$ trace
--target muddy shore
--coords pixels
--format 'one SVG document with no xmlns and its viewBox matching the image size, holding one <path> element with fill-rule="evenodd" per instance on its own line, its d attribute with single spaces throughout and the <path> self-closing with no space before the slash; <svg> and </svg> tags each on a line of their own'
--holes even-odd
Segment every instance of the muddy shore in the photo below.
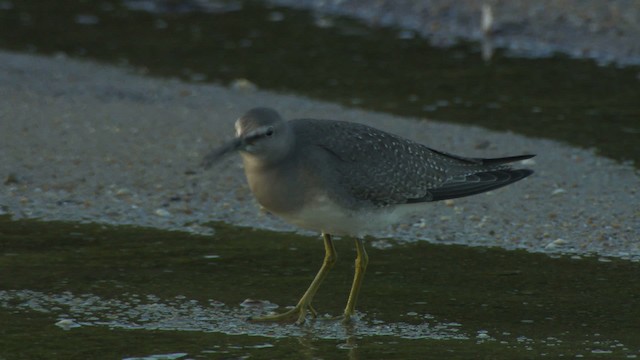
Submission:
<svg viewBox="0 0 640 360">
<path fill-rule="evenodd" d="M 0 213 L 20 218 L 123 224 L 204 233 L 213 231 L 206 224 L 212 221 L 223 221 L 238 225 L 288 231 L 297 230 L 274 217 L 260 211 L 246 185 L 239 159 L 234 155 L 209 172 L 198 167 L 204 153 L 232 136 L 234 120 L 249 108 L 263 104 L 278 109 L 285 118 L 302 117 L 328 118 L 362 122 L 424 143 L 435 148 L 467 156 L 486 157 L 536 152 L 537 157 L 524 165 L 537 171 L 534 175 L 512 186 L 482 195 L 433 204 L 421 217 L 377 235 L 412 241 L 422 239 L 433 242 L 516 248 L 548 252 L 593 253 L 628 258 L 640 258 L 640 206 L 640 175 L 633 167 L 596 155 L 591 151 L 572 147 L 549 140 L 529 138 L 515 134 L 356 110 L 297 96 L 240 87 L 232 89 L 220 86 L 189 84 L 178 81 L 143 77 L 130 70 L 68 59 L 0 52 Z"/>
</svg>

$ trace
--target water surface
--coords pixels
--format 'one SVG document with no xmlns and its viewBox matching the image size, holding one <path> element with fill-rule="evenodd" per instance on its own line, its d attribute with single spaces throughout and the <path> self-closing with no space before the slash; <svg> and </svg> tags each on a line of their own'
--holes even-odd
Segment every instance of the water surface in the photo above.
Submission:
<svg viewBox="0 0 640 360">
<path fill-rule="evenodd" d="M 0 275 L 0 358 L 124 358 L 163 355 L 178 358 L 372 358 L 494 358 L 587 357 L 632 358 L 640 356 L 640 298 L 639 263 L 613 259 L 557 257 L 519 251 L 372 240 L 367 241 L 371 261 L 363 289 L 357 319 L 348 326 L 328 318 L 343 311 L 351 279 L 354 251 L 351 238 L 336 241 L 340 260 L 317 295 L 314 305 L 322 317 L 302 325 L 256 324 L 246 321 L 247 317 L 293 305 L 309 283 L 322 261 L 323 251 L 321 239 L 213 224 L 216 236 L 201 236 L 137 228 L 3 219 L 0 223 Z"/>
</svg>

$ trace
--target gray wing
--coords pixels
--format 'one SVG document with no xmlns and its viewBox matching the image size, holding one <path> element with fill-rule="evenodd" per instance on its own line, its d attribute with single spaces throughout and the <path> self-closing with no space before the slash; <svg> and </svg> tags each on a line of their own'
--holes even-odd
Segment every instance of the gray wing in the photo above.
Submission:
<svg viewBox="0 0 640 360">
<path fill-rule="evenodd" d="M 337 121 L 304 119 L 291 121 L 297 138 L 309 143 L 305 145 L 318 147 L 330 155 L 334 179 L 343 188 L 356 200 L 370 202 L 377 206 L 440 200 L 471 195 L 501 187 L 527 176 L 530 172 L 513 173 L 506 163 L 530 157 L 529 155 L 496 159 L 480 159 L 460 157 L 434 150 L 422 145 L 365 125 L 354 123 Z"/>
</svg>

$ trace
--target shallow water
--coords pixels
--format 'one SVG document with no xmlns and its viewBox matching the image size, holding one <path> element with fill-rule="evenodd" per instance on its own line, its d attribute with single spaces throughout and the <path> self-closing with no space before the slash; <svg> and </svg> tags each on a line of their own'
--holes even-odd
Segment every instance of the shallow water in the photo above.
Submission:
<svg viewBox="0 0 640 360">
<path fill-rule="evenodd" d="M 423 358 L 516 357 L 520 358 L 571 357 L 637 358 L 640 354 L 640 282 L 638 278 L 640 263 L 614 259 L 557 257 L 519 251 L 372 240 L 367 241 L 370 263 L 355 321 L 347 325 L 328 317 L 342 312 L 352 277 L 353 246 L 350 238 L 336 241 L 339 261 L 313 302 L 321 317 L 301 326 L 249 323 L 245 318 L 294 304 L 313 277 L 324 255 L 321 239 L 213 224 L 216 234 L 210 237 L 138 228 L 29 221 L 11 221 L 5 217 L 0 223 L 0 269 L 0 357 L 5 358 L 169 358 Z"/>
<path fill-rule="evenodd" d="M 575 60 L 560 56 L 552 58 L 532 59 L 509 57 L 498 50 L 490 63 L 482 62 L 481 44 L 465 43 L 446 48 L 432 47 L 427 40 L 409 32 L 391 28 L 374 28 L 349 18 L 317 16 L 309 12 L 265 5 L 257 1 L 217 1 L 207 7 L 203 1 L 114 1 L 59 0 L 51 3 L 35 0 L 5 0 L 0 7 L 0 47 L 13 50 L 87 58 L 133 67 L 148 74 L 183 78 L 190 81 L 230 83 L 244 77 L 261 88 L 294 93 L 354 106 L 397 114 L 469 124 L 563 141 L 586 148 L 594 147 L 604 155 L 621 160 L 633 160 L 640 165 L 637 141 L 640 131 L 640 67 L 600 66 L 592 61 Z"/>
</svg>

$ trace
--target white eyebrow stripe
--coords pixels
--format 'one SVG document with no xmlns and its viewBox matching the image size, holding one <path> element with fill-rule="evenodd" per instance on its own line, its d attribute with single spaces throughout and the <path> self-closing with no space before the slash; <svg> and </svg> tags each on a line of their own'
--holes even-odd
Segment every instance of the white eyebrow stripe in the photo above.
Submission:
<svg viewBox="0 0 640 360">
<path fill-rule="evenodd" d="M 238 136 L 243 138 L 246 140 L 252 140 L 263 137 L 265 136 L 271 127 L 272 126 L 262 126 L 250 131 L 243 135 L 244 134 L 238 134 Z"/>
</svg>

